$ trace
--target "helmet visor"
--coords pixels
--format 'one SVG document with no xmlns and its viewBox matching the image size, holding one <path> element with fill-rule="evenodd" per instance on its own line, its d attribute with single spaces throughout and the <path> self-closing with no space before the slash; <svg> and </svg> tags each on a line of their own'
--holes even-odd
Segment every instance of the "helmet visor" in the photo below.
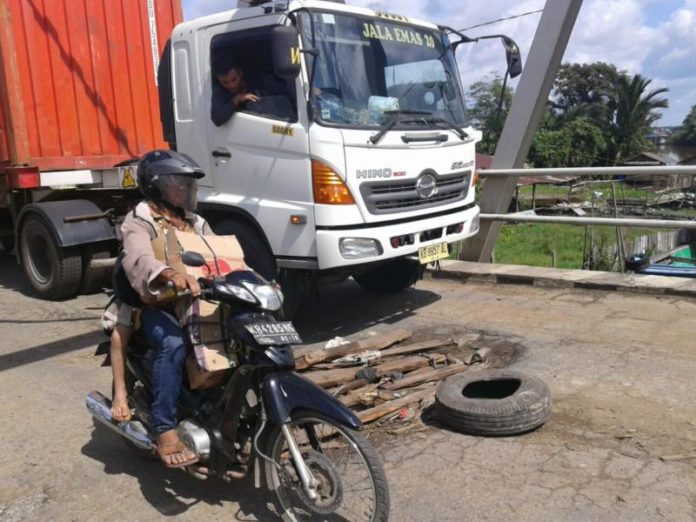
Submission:
<svg viewBox="0 0 696 522">
<path fill-rule="evenodd" d="M 161 175 L 157 181 L 162 199 L 171 205 L 189 211 L 195 211 L 197 204 L 197 195 L 198 185 L 196 179 L 188 176 L 168 174 Z"/>
</svg>

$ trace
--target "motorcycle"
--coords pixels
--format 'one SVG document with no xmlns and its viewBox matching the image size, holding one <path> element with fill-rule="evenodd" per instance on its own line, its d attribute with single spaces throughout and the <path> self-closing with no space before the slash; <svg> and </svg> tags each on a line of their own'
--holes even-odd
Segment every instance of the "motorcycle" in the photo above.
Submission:
<svg viewBox="0 0 696 522">
<path fill-rule="evenodd" d="M 279 287 L 252 271 L 236 271 L 226 275 L 199 279 L 202 298 L 225 306 L 225 327 L 236 364 L 228 380 L 218 387 L 194 390 L 185 385 L 178 404 L 178 437 L 200 460 L 184 469 L 198 478 L 216 477 L 227 481 L 245 476 L 252 470 L 257 489 L 263 480 L 271 494 L 278 515 L 285 521 L 323 520 L 383 522 L 389 518 L 389 492 L 384 470 L 372 446 L 359 431 L 362 425 L 353 412 L 316 384 L 294 372 L 295 364 L 291 345 L 301 342 L 292 322 L 278 322 L 273 314 L 282 307 L 283 296 Z M 132 415 L 131 420 L 119 423 L 111 418 L 111 401 L 97 390 L 87 394 L 86 405 L 95 420 L 115 431 L 141 452 L 155 456 L 155 437 L 150 427 L 151 378 L 151 350 L 136 332 L 127 349 L 126 379 Z M 182 259 L 187 266 L 203 266 L 206 260 L 196 252 L 183 252 Z"/>
</svg>

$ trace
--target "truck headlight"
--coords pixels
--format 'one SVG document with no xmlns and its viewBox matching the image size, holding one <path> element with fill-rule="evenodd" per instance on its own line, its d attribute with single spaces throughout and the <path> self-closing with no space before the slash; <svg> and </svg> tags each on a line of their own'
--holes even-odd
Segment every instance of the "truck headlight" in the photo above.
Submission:
<svg viewBox="0 0 696 522">
<path fill-rule="evenodd" d="M 470 232 L 477 232 L 479 229 L 480 222 L 480 218 L 478 214 L 477 214 L 473 219 L 471 223 L 470 230 Z"/>
<path fill-rule="evenodd" d="M 382 246 L 378 240 L 370 238 L 342 238 L 339 242 L 339 250 L 343 258 L 348 259 L 358 259 L 378 256 L 382 254 L 383 252 Z"/>
</svg>

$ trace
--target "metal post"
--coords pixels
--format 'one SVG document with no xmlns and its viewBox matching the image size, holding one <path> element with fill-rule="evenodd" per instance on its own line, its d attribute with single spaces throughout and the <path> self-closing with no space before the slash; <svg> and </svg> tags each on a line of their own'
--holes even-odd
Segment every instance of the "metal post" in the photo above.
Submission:
<svg viewBox="0 0 696 522">
<path fill-rule="evenodd" d="M 530 147 L 533 135 L 544 109 L 552 84 L 557 72 L 578 13 L 583 0 L 555 0 L 546 2 L 524 69 L 507 118 L 495 151 L 492 168 L 518 168 L 522 167 Z M 483 213 L 500 213 L 506 211 L 510 203 L 516 182 L 514 177 L 498 179 L 487 179 L 480 196 L 480 206 Z M 497 222 L 482 222 L 479 233 L 465 242 L 461 259 L 489 262 L 493 251 L 501 223 Z"/>
</svg>

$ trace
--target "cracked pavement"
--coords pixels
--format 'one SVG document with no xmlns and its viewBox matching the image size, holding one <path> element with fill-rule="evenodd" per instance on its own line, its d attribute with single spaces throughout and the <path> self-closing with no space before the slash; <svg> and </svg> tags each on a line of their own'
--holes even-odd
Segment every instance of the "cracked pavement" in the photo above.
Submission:
<svg viewBox="0 0 696 522">
<path fill-rule="evenodd" d="M 372 296 L 350 281 L 324 291 L 313 313 L 297 325 L 307 342 L 360 335 L 362 331 L 407 327 L 423 336 L 480 333 L 485 337 L 510 339 L 523 346 L 511 368 L 531 372 L 549 383 L 553 400 L 552 418 L 540 429 L 518 437 L 487 438 L 467 436 L 442 429 L 427 411 L 424 423 L 398 434 L 370 433 L 388 473 L 394 521 L 567 520 L 576 521 L 696 521 L 696 343 L 694 339 L 696 300 L 685 298 L 511 285 L 480 285 L 427 279 L 399 296 Z M 97 294 L 54 304 L 33 299 L 14 260 L 0 251 L 0 419 L 0 521 L 43 520 L 159 520 L 173 516 L 183 520 L 271 520 L 263 490 L 255 490 L 250 478 L 236 482 L 199 481 L 181 472 L 133 457 L 113 433 L 94 429 L 84 406 L 84 395 L 92 389 L 109 392 L 110 374 L 92 354 L 101 337 L 99 318 L 105 298 Z"/>
</svg>

